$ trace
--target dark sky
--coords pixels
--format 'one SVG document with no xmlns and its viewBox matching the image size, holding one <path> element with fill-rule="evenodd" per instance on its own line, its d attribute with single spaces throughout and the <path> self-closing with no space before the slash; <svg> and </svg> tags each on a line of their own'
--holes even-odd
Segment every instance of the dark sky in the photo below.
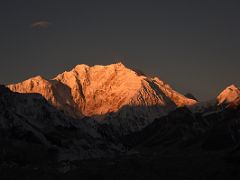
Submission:
<svg viewBox="0 0 240 180">
<path fill-rule="evenodd" d="M 205 1 L 201 0 L 156 0 L 120 1 L 88 0 L 84 1 L 60 0 L 1 0 L 0 5 L 0 83 L 6 84 L 20 81 L 36 75 L 41 75 L 47 78 L 51 78 L 57 74 L 72 68 L 77 64 L 109 64 L 114 63 L 121 59 L 127 66 L 139 69 L 148 74 L 158 76 L 182 93 L 191 92 L 199 99 L 204 100 L 215 97 L 222 89 L 231 84 L 240 85 L 239 74 L 240 60 L 240 5 L 239 1 L 224 0 L 211 0 Z"/>
</svg>

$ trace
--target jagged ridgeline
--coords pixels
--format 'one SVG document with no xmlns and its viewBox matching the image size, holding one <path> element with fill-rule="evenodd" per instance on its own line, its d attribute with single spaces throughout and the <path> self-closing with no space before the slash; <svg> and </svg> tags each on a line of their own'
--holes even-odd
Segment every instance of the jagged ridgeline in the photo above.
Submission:
<svg viewBox="0 0 240 180">
<path fill-rule="evenodd" d="M 196 100 L 188 98 L 172 89 L 168 84 L 156 77 L 153 78 L 149 77 L 138 71 L 131 70 L 121 63 L 104 66 L 98 65 L 90 67 L 82 64 L 77 66 L 71 70 L 58 75 L 55 78 L 48 80 L 40 76 L 34 77 L 20 83 L 9 85 L 8 86 L 12 91 L 22 93 L 39 93 L 48 100 L 48 102 L 58 109 L 63 111 L 69 115 L 76 118 L 91 117 L 100 122 L 111 124 L 113 128 L 120 131 L 120 133 L 126 133 L 139 130 L 151 123 L 154 119 L 165 115 L 177 107 L 183 106 L 187 106 L 195 104 Z"/>
</svg>

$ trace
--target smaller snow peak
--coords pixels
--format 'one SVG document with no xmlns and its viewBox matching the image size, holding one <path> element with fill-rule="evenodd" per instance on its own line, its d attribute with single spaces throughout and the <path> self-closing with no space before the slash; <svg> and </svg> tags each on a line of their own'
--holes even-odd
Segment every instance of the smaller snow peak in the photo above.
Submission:
<svg viewBox="0 0 240 180">
<path fill-rule="evenodd" d="M 34 77 L 30 79 L 29 80 L 41 81 L 46 79 L 45 78 L 39 75 Z"/>
<path fill-rule="evenodd" d="M 229 86 L 228 85 L 227 89 L 232 90 L 239 90 L 239 88 L 235 85 L 233 84 Z"/>
<path fill-rule="evenodd" d="M 34 77 L 22 82 L 27 88 L 28 84 L 30 84 L 34 85 L 34 83 L 36 87 L 37 86 L 44 85 L 42 86 L 50 84 L 50 82 L 48 80 L 41 76 L 36 76 Z"/>
<path fill-rule="evenodd" d="M 229 86 L 222 91 L 217 97 L 218 104 L 226 103 L 230 103 L 234 101 L 235 100 L 240 97 L 240 89 L 235 85 L 231 85 Z"/>
<path fill-rule="evenodd" d="M 231 93 L 235 92 L 239 93 L 240 91 L 240 89 L 235 85 L 233 84 L 229 86 L 223 90 L 220 94 L 221 95 L 222 94 L 223 95 L 227 95 Z"/>
<path fill-rule="evenodd" d="M 47 80 L 43 77 L 38 75 L 38 76 L 33 77 L 22 82 L 15 84 L 13 84 L 7 85 L 8 88 L 13 91 L 20 92 L 22 93 L 23 92 L 25 93 L 23 89 L 25 89 L 31 87 L 33 88 L 33 86 L 37 86 L 45 84 L 48 84 L 49 83 L 48 80 Z"/>
</svg>

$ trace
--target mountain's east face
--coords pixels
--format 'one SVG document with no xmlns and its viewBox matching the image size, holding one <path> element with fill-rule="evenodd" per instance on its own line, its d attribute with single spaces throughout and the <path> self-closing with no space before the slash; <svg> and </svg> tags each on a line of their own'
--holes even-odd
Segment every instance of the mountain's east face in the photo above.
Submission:
<svg viewBox="0 0 240 180">
<path fill-rule="evenodd" d="M 217 97 L 217 101 L 218 105 L 224 104 L 235 105 L 233 104 L 238 105 L 240 104 L 240 90 L 237 86 L 233 85 L 230 85 L 232 86 L 229 86 L 220 93 Z"/>
<path fill-rule="evenodd" d="M 132 118 L 133 120 L 137 116 L 142 119 L 153 119 L 162 115 L 179 106 L 186 106 L 195 104 L 196 101 L 188 98 L 175 91 L 167 84 L 162 81 L 158 78 L 151 78 L 137 72 L 126 67 L 121 63 L 111 65 L 103 66 L 98 65 L 90 67 L 86 65 L 78 65 L 70 71 L 57 75 L 54 79 L 48 80 L 38 76 L 17 84 L 13 84 L 8 86 L 12 91 L 22 93 L 39 93 L 47 99 L 51 104 L 60 109 L 75 117 L 90 116 L 100 116 L 104 119 L 105 116 L 114 116 L 116 120 L 116 114 L 124 119 Z M 142 122 L 142 127 L 149 123 Z"/>
</svg>

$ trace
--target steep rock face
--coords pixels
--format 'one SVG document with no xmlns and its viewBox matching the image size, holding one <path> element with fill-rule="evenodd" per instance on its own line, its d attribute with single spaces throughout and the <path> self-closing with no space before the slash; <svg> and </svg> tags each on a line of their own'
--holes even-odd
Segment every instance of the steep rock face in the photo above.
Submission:
<svg viewBox="0 0 240 180">
<path fill-rule="evenodd" d="M 240 93 L 240 89 L 234 85 L 230 85 L 232 86 L 229 86 L 218 95 L 217 98 L 218 105 L 224 104 L 239 103 Z"/>
<path fill-rule="evenodd" d="M 154 81 L 158 86 L 161 91 L 170 99 L 175 103 L 177 107 L 187 106 L 191 106 L 197 103 L 197 101 L 193 99 L 188 98 L 172 89 L 169 85 L 162 81 L 158 78 L 157 79 L 155 76 Z"/>
<path fill-rule="evenodd" d="M 142 73 L 139 73 L 126 67 L 121 63 L 104 66 L 97 65 L 92 67 L 85 65 L 78 65 L 73 69 L 71 71 L 60 74 L 51 80 L 47 80 L 41 77 L 35 77 L 21 83 L 7 86 L 13 91 L 23 93 L 40 93 L 54 106 L 67 112 L 71 115 L 81 117 L 81 115 L 94 117 L 99 121 L 110 122 L 112 121 L 120 127 L 134 130 L 138 130 L 150 123 L 152 120 L 165 114 L 179 106 L 187 106 L 195 104 L 196 101 L 188 98 L 175 91 L 167 84 L 157 78 L 151 78 L 146 76 Z"/>
<path fill-rule="evenodd" d="M 140 89 L 142 77 L 137 75 L 132 71 L 126 68 L 121 64 L 115 64 L 117 65 L 103 66 L 95 66 L 91 67 L 84 65 L 79 65 L 69 72 L 65 72 L 59 75 L 54 79 L 70 87 L 72 93 L 73 99 L 78 106 L 78 108 L 83 114 L 87 116 L 100 115 L 118 111 L 121 107 L 129 103 L 131 99 L 137 92 Z"/>
</svg>

